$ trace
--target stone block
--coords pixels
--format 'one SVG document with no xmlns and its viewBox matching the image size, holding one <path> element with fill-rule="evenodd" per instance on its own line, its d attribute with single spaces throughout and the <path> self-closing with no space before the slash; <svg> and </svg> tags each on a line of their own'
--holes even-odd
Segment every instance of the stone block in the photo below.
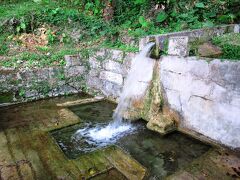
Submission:
<svg viewBox="0 0 240 180">
<path fill-rule="evenodd" d="M 123 51 L 117 50 L 112 50 L 112 59 L 119 60 L 119 61 L 122 60 L 123 56 Z"/>
<path fill-rule="evenodd" d="M 96 69 L 91 69 L 88 74 L 88 76 L 92 77 L 96 77 L 99 76 L 100 70 Z"/>
<path fill-rule="evenodd" d="M 236 24 L 234 27 L 234 33 L 240 33 L 240 24 Z"/>
<path fill-rule="evenodd" d="M 74 67 L 65 68 L 65 74 L 68 78 L 69 77 L 80 75 L 84 73 L 86 69 L 85 68 L 84 66 L 72 66 Z"/>
<path fill-rule="evenodd" d="M 41 80 L 45 79 L 46 81 L 49 77 L 49 71 L 50 73 L 49 68 L 41 68 L 43 69 L 38 69 L 38 70 L 34 72 L 37 78 Z"/>
<path fill-rule="evenodd" d="M 104 66 L 103 64 L 104 69 L 109 71 L 121 74 L 123 73 L 123 69 L 122 64 L 119 63 L 115 61 L 110 60 L 106 60 L 108 61 L 104 62 Z"/>
<path fill-rule="evenodd" d="M 118 85 L 118 84 L 107 81 L 103 81 L 103 85 L 102 89 L 101 89 L 104 95 L 107 96 L 111 96 L 115 98 L 119 97 L 120 95 L 121 87 L 123 86 Z"/>
<path fill-rule="evenodd" d="M 102 71 L 100 74 L 100 79 L 106 80 L 116 84 L 118 85 L 122 85 L 123 83 L 123 78 L 121 74 L 114 73 L 109 71 Z"/>
<path fill-rule="evenodd" d="M 106 55 L 110 61 L 111 60 L 118 61 L 122 61 L 124 53 L 122 52 L 124 51 L 119 50 L 107 49 L 106 51 Z"/>
<path fill-rule="evenodd" d="M 64 56 L 66 63 L 66 67 L 76 66 L 80 66 L 81 65 L 80 56 L 78 55 L 66 55 Z"/>
<path fill-rule="evenodd" d="M 102 88 L 102 83 L 100 79 L 96 77 L 94 77 L 88 76 L 87 82 L 86 83 L 88 87 L 93 88 L 99 90 L 103 89 Z"/>
<path fill-rule="evenodd" d="M 123 70 L 122 75 L 125 77 L 127 77 L 127 75 L 131 67 L 132 61 L 136 55 L 136 53 L 134 53 L 130 52 L 132 53 L 126 53 L 125 56 L 123 60 L 123 65 L 122 63 Z"/>
<path fill-rule="evenodd" d="M 179 36 L 175 37 L 171 37 L 169 38 L 168 53 L 169 55 L 184 56 L 188 56 L 189 51 L 188 48 L 188 36 Z"/>
<path fill-rule="evenodd" d="M 219 57 L 222 53 L 222 52 L 221 48 L 212 44 L 212 43 L 207 42 L 203 44 L 198 47 L 198 52 L 200 56 L 205 57 Z"/>
<path fill-rule="evenodd" d="M 101 67 L 101 62 L 99 61 L 94 57 L 90 57 L 89 60 L 90 68 L 95 69 L 100 69 Z"/>
<path fill-rule="evenodd" d="M 103 49 L 98 50 L 95 54 L 95 56 L 105 56 L 106 50 L 102 48 Z"/>
</svg>

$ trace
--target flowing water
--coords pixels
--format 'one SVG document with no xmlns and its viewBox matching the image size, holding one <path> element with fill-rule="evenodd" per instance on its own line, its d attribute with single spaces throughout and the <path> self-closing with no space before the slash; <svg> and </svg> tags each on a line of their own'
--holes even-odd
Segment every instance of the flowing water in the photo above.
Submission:
<svg viewBox="0 0 240 180">
<path fill-rule="evenodd" d="M 81 129 L 76 132 L 76 136 L 81 137 L 85 137 L 89 139 L 89 143 L 95 143 L 104 145 L 111 143 L 119 138 L 136 130 L 136 127 L 131 124 L 130 122 L 124 121 L 122 116 L 131 105 L 131 100 L 140 96 L 144 93 L 148 85 L 148 83 L 152 78 L 153 69 L 155 60 L 148 57 L 150 51 L 154 44 L 155 43 L 149 43 L 132 61 L 132 65 L 130 71 L 126 80 L 124 84 L 123 90 L 120 96 L 118 105 L 113 115 L 113 121 L 108 124 L 102 124 L 95 126 L 88 125 Z"/>
<path fill-rule="evenodd" d="M 198 157 L 208 150 L 209 147 L 180 133 L 173 133 L 164 137 L 162 137 L 158 134 L 147 129 L 145 122 L 139 122 L 131 123 L 126 121 L 122 118 L 125 111 L 131 107 L 131 101 L 135 98 L 141 97 L 146 90 L 148 85 L 148 82 L 151 81 L 155 61 L 147 56 L 154 43 L 149 43 L 132 61 L 132 65 L 129 73 L 124 85 L 117 107 L 112 103 L 105 101 L 70 107 L 70 110 L 79 116 L 82 122 L 74 126 L 68 127 L 52 132 L 52 134 L 65 154 L 70 158 L 76 158 L 80 155 L 101 148 L 111 145 L 116 145 L 127 151 L 134 158 L 148 169 L 152 179 L 160 179 L 174 172 L 178 169 L 184 167 L 194 159 Z"/>
<path fill-rule="evenodd" d="M 153 47 L 154 43 L 150 43 L 145 46 L 145 47 L 132 61 L 132 65 L 130 71 L 124 84 L 123 90 L 120 96 L 120 97 L 117 108 L 116 109 L 113 116 L 115 123 L 118 125 L 122 123 L 122 117 L 124 113 L 131 105 L 131 100 L 143 95 L 147 88 L 148 84 L 147 82 L 151 81 L 152 77 L 153 69 L 155 60 L 148 57 L 151 49 Z"/>
<path fill-rule="evenodd" d="M 209 146 L 202 143 L 183 134 L 176 132 L 170 134 L 163 137 L 158 134 L 147 129 L 144 121 L 135 121 L 132 126 L 135 129 L 128 130 L 117 135 L 117 137 L 112 136 L 111 139 L 105 140 L 99 140 L 100 137 L 91 138 L 91 132 L 89 132 L 85 129 L 101 129 L 109 124 L 112 120 L 112 113 L 116 106 L 108 101 L 99 102 L 88 104 L 70 107 L 71 112 L 72 111 L 81 118 L 82 122 L 76 125 L 68 127 L 56 131 L 50 132 L 54 137 L 65 154 L 71 159 L 77 158 L 83 154 L 111 145 L 117 145 L 126 151 L 134 158 L 149 170 L 150 177 L 155 177 L 155 179 L 160 179 L 175 172 L 180 168 L 184 168 L 196 158 L 200 156 L 204 153 L 209 150 Z M 79 129 L 85 131 L 84 133 L 79 133 Z M 98 133 L 94 132 L 95 136 Z M 113 132 L 106 132 L 111 134 Z"/>
</svg>

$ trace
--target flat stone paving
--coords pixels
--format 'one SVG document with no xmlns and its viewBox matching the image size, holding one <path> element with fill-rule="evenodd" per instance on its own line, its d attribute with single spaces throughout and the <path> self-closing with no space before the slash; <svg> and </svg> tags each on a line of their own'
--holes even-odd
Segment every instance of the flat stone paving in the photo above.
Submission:
<svg viewBox="0 0 240 180">
<path fill-rule="evenodd" d="M 110 147 L 97 151 L 83 155 L 76 159 L 72 160 L 66 157 L 50 134 L 49 131 L 78 123 L 81 121 L 78 116 L 66 108 L 56 106 L 57 103 L 62 103 L 66 101 L 73 100 L 72 98 L 58 98 L 56 99 L 44 100 L 16 106 L 6 107 L 0 109 L 0 180 L 15 179 L 92 179 L 97 179 L 101 177 L 105 179 L 134 179 L 143 179 L 146 173 L 146 169 L 120 149 L 115 147 Z"/>
<path fill-rule="evenodd" d="M 204 179 L 221 180 L 236 179 L 240 179 L 240 160 L 239 156 L 233 153 L 229 153 L 227 150 L 219 149 L 211 149 L 210 151 L 205 154 L 201 157 L 192 162 L 187 168 L 183 169 L 168 177 L 166 178 L 169 180 L 187 180 L 194 179 L 198 180 Z"/>
<path fill-rule="evenodd" d="M 127 154 L 120 149 L 114 146 L 110 147 L 90 153 L 84 154 L 73 160 L 66 157 L 50 134 L 49 131 L 78 123 L 82 120 L 67 108 L 55 106 L 58 103 L 63 103 L 67 101 L 73 101 L 80 97 L 72 96 L 74 97 L 58 98 L 39 101 L 15 106 L 0 108 L 0 180 L 15 179 L 25 180 L 38 179 L 42 180 L 55 179 L 107 179 L 111 180 L 126 179 L 135 180 L 144 179 L 147 173 L 145 168 Z M 166 178 L 169 179 L 235 179 L 240 178 L 240 160 L 238 155 L 229 152 L 225 150 L 217 150 L 212 148 L 211 150 L 190 164 L 187 168 L 183 169 Z"/>
</svg>

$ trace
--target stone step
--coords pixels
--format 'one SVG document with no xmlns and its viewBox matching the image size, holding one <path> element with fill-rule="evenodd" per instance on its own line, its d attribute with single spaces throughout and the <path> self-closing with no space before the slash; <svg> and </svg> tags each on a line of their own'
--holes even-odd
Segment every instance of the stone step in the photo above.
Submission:
<svg viewBox="0 0 240 180">
<path fill-rule="evenodd" d="M 26 158 L 21 148 L 22 145 L 21 145 L 20 141 L 16 128 L 10 128 L 5 130 L 5 133 L 9 143 L 9 148 L 13 158 L 16 164 L 17 169 L 20 177 L 23 178 L 23 176 L 25 180 L 30 180 L 34 179 L 34 174 L 32 170 L 32 165 Z"/>
<path fill-rule="evenodd" d="M 120 148 L 116 147 L 112 147 L 104 150 L 105 154 L 105 156 L 116 169 L 124 175 L 127 179 L 132 180 L 143 180 L 146 175 L 147 171 L 145 167 L 144 167 L 138 162 L 134 159 L 128 154 L 122 151 Z"/>
<path fill-rule="evenodd" d="M 119 177 L 125 177 L 121 179 L 138 180 L 140 180 L 144 178 L 146 174 L 146 170 L 143 166 L 133 159 L 130 155 L 125 153 L 119 148 L 115 146 L 113 146 L 103 149 L 97 150 L 93 152 L 81 155 L 76 159 L 72 160 L 78 167 L 86 179 L 91 178 L 95 179 L 99 179 L 101 177 L 106 177 L 106 173 L 108 173 L 114 171 L 113 175 L 114 174 L 117 176 L 122 175 Z M 116 179 L 118 177 L 112 177 L 112 179 Z"/>
<path fill-rule="evenodd" d="M 101 150 L 96 150 L 96 151 L 82 155 L 79 158 L 72 160 L 78 167 L 83 175 L 84 178 L 89 178 L 97 175 L 107 171 L 112 168 L 113 168 L 113 165 L 109 162 L 105 156 L 105 153 Z"/>
<path fill-rule="evenodd" d="M 100 97 L 89 98 L 76 100 L 74 101 L 70 101 L 62 103 L 57 103 L 56 105 L 59 107 L 68 107 L 73 106 L 86 104 L 91 103 L 102 101 L 104 98 L 105 97 L 101 97 L 99 96 Z"/>
<path fill-rule="evenodd" d="M 8 148 L 8 143 L 7 138 L 4 131 L 1 131 L 0 134 L 0 165 L 2 165 L 13 164 L 14 162 L 14 160 L 12 158 Z"/>
<path fill-rule="evenodd" d="M 52 174 L 50 175 L 56 179 L 77 179 L 82 176 L 81 175 L 78 168 L 69 160 L 66 158 L 61 150 L 54 141 L 48 133 L 44 132 L 36 131 L 38 132 L 33 132 L 34 140 L 35 138 L 35 143 L 33 144 L 33 148 L 38 151 L 38 154 L 42 163 L 44 164 L 45 169 L 48 169 L 46 170 Z"/>
<path fill-rule="evenodd" d="M 27 128 L 17 128 L 17 132 L 19 136 L 20 141 L 22 150 L 28 162 L 29 161 L 31 164 L 31 166 L 35 179 L 47 179 L 45 180 L 51 179 L 51 176 L 49 174 L 49 173 L 42 162 L 38 154 L 38 151 L 33 147 L 32 143 L 37 140 L 33 139 L 32 138 L 31 131 Z"/>
<path fill-rule="evenodd" d="M 6 132 L 1 131 L 0 134 L 0 176 L 2 180 L 15 179 L 20 179 L 16 164 L 13 159 L 10 150 L 9 152 L 9 147 L 7 137 L 5 133 Z"/>
</svg>

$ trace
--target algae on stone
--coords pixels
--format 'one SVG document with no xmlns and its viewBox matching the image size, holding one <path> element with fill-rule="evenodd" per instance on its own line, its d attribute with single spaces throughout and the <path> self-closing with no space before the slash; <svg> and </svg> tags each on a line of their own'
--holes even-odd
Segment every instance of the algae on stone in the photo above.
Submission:
<svg viewBox="0 0 240 180">
<path fill-rule="evenodd" d="M 164 103 L 163 93 L 162 92 L 160 78 L 160 61 L 156 61 L 155 64 L 153 72 L 153 77 L 151 82 L 149 83 L 148 88 L 144 96 L 140 98 L 133 100 L 132 100 L 130 108 L 125 112 L 124 116 L 126 119 L 133 120 L 141 119 L 141 118 L 147 121 L 148 121 L 147 126 L 150 129 L 158 132 L 163 135 L 175 130 L 176 128 L 175 116 L 173 116 L 173 112 L 167 111 L 163 111 Z"/>
</svg>

